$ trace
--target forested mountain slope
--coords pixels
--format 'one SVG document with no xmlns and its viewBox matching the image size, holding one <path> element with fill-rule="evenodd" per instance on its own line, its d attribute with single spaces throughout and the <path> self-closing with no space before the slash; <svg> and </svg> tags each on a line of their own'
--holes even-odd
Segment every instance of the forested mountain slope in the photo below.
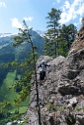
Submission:
<svg viewBox="0 0 84 125">
<path fill-rule="evenodd" d="M 12 38 L 14 35 L 11 34 L 7 36 L 6 34 L 2 36 L 2 33 L 0 36 L 1 36 L 0 39 L 0 63 L 3 62 L 1 63 L 5 62 L 5 63 L 10 61 L 14 61 L 15 60 L 20 61 L 27 57 L 29 55 L 26 53 L 30 51 L 30 46 L 26 43 L 19 46 L 15 48 L 12 46 L 13 42 L 14 42 Z M 32 40 L 34 43 L 38 48 L 38 50 L 37 50 L 40 56 L 41 53 L 42 54 L 43 54 L 44 40 L 44 38 L 40 36 L 37 32 L 33 31 L 32 30 L 30 34 L 32 35 Z"/>
<path fill-rule="evenodd" d="M 28 59 L 28 52 L 30 52 L 30 48 L 31 48 L 29 44 L 26 42 L 25 43 L 20 45 L 16 47 L 12 47 L 14 46 L 12 45 L 14 41 L 13 40 L 12 38 L 16 35 L 18 34 L 13 35 L 11 34 L 0 34 L 0 64 L 5 63 L 11 62 L 13 61 L 24 62 L 25 59 Z M 36 31 L 31 31 L 32 39 L 33 42 L 37 47 L 38 48 L 37 51 L 39 54 L 39 56 L 43 54 L 44 52 L 44 38 L 39 35 Z M 0 77 L 0 84 L 1 84 L 9 70 L 4 68 L 3 69 L 1 65 L 0 68 L 1 68 Z"/>
</svg>

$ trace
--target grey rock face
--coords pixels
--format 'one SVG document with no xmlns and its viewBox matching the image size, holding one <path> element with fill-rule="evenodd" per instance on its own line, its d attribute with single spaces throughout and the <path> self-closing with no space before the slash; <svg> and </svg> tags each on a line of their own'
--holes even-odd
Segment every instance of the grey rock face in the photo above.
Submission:
<svg viewBox="0 0 84 125">
<path fill-rule="evenodd" d="M 83 47 L 78 48 L 74 47 L 77 44 L 73 44 L 72 48 L 69 53 L 67 57 L 65 58 L 61 56 L 58 57 L 54 59 L 50 57 L 46 56 L 42 56 L 38 59 L 37 63 L 37 67 L 42 59 L 44 59 L 48 64 L 49 62 L 50 66 L 51 67 L 47 68 L 46 73 L 47 74 L 45 79 L 42 84 L 41 86 L 40 83 L 39 79 L 38 78 L 39 97 L 39 104 L 41 112 L 41 121 L 42 125 L 84 125 L 84 49 Z M 30 116 L 29 112 L 31 111 L 33 116 L 38 119 L 37 109 L 36 104 L 36 95 L 35 90 L 32 89 L 30 97 L 30 106 L 27 114 Z M 84 41 L 82 40 L 83 45 L 84 45 Z M 76 51 L 71 51 L 74 49 Z M 38 67 L 37 69 L 37 74 L 38 72 Z M 82 44 L 80 43 L 78 44 L 80 44 L 79 46 Z M 30 109 L 32 108 L 33 110 Z M 32 122 L 31 118 L 30 119 Z M 76 46 L 78 47 L 78 45 Z M 30 125 L 29 123 L 28 125 Z M 38 125 L 37 123 L 36 125 Z M 32 118 L 33 120 L 33 117 Z"/>
</svg>

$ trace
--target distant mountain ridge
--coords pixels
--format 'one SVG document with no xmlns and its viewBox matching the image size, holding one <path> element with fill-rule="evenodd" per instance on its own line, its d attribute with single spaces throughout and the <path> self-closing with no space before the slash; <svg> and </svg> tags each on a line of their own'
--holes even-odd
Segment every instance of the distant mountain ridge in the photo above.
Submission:
<svg viewBox="0 0 84 125">
<path fill-rule="evenodd" d="M 10 37 L 16 35 L 18 33 L 0 33 L 0 38 L 6 37 Z"/>
<path fill-rule="evenodd" d="M 29 42 L 26 42 L 23 44 L 16 46 L 18 47 L 13 47 L 13 45 L 12 45 L 14 41 L 12 40 L 14 39 L 12 39 L 14 35 L 18 35 L 16 34 L 6 33 L 2 34 L 1 32 L 0 37 L 0 64 L 11 62 L 16 61 L 21 62 L 21 63 L 25 61 L 25 59 L 28 59 L 29 57 L 28 52 L 32 51 L 31 50 L 30 44 L 27 43 Z M 36 47 L 37 45 L 38 50 L 37 48 L 38 57 L 39 56 L 44 54 L 44 41 L 45 41 L 43 37 L 40 36 L 37 32 L 33 31 L 31 31 L 32 39 L 33 42 Z M 4 79 L 9 71 L 8 69 L 2 68 L 2 66 L 0 66 L 1 71 L 0 72 L 0 85 L 1 85 Z"/>
<path fill-rule="evenodd" d="M 44 37 L 46 32 L 46 31 L 37 30 L 36 32 L 42 37 Z"/>
<path fill-rule="evenodd" d="M 4 59 L 6 55 L 7 54 L 11 55 L 12 53 L 14 57 L 14 60 L 12 61 L 17 60 L 18 61 L 23 60 L 23 57 L 26 58 L 28 54 L 26 53 L 30 51 L 30 45 L 27 43 L 20 45 L 19 46 L 14 48 L 12 45 L 14 41 L 12 40 L 14 39 L 12 39 L 14 35 L 18 35 L 17 34 L 5 33 L 0 33 L 0 62 L 8 62 L 9 60 L 9 55 L 8 57 L 8 61 L 6 60 L 4 60 Z M 44 52 L 43 53 L 44 47 L 44 38 L 39 35 L 36 31 L 31 31 L 30 34 L 32 35 L 32 39 L 33 43 L 37 46 L 38 50 L 37 51 L 39 55 L 43 54 Z M 26 56 L 23 56 L 24 55 Z M 10 58 L 11 60 L 11 57 Z"/>
<path fill-rule="evenodd" d="M 0 33 L 0 38 L 5 37 L 17 35 L 19 33 Z M 32 32 L 35 32 L 41 36 L 44 36 L 45 32 L 46 31 L 39 30 L 37 30 Z"/>
</svg>

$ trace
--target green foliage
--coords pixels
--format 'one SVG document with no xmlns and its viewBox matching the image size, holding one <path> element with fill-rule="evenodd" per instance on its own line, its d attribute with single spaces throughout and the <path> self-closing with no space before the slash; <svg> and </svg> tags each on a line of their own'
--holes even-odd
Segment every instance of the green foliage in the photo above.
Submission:
<svg viewBox="0 0 84 125">
<path fill-rule="evenodd" d="M 16 72 L 17 71 L 12 71 L 8 73 L 7 74 L 7 75 L 3 82 L 3 83 L 0 89 L 0 102 L 1 100 L 0 107 L 0 117 L 1 115 L 0 119 L 1 117 L 0 121 L 0 125 L 4 125 L 8 122 L 14 120 L 14 117 L 16 120 L 17 116 L 18 118 L 20 114 L 21 116 L 21 114 L 26 112 L 28 108 L 29 98 L 28 94 L 26 100 L 24 97 L 24 101 L 19 104 L 16 105 L 14 101 L 15 99 L 19 97 L 19 95 L 15 90 L 14 85 L 15 85 L 17 80 L 15 80 Z M 18 106 L 19 108 L 19 114 L 15 114 L 15 112 L 17 109 Z"/>
<path fill-rule="evenodd" d="M 57 111 L 57 109 L 56 105 L 49 103 L 48 102 L 47 107 L 51 112 L 56 111 Z"/>
<path fill-rule="evenodd" d="M 74 125 L 76 123 L 76 119 L 75 119 L 74 115 L 70 114 L 66 117 L 66 121 L 68 125 Z"/>
<path fill-rule="evenodd" d="M 57 106 L 52 103 L 48 102 L 46 106 L 49 110 L 51 112 L 56 111 L 60 111 L 60 113 L 63 113 L 67 111 L 67 109 L 65 105 L 64 104 L 60 106 Z"/>
<path fill-rule="evenodd" d="M 82 106 L 83 112 L 84 110 L 84 106 Z"/>
<path fill-rule="evenodd" d="M 46 19 L 50 20 L 46 23 L 49 24 L 47 26 L 48 30 L 46 34 L 45 49 L 45 54 L 47 54 L 51 56 L 56 57 L 57 55 L 57 43 L 58 45 L 56 38 L 58 34 L 59 30 L 58 32 L 59 27 L 59 23 L 61 11 L 54 8 L 52 8 L 50 13 L 49 11 L 47 18 Z"/>
<path fill-rule="evenodd" d="M 53 7 L 50 13 L 49 11 L 47 18 L 49 21 L 47 23 L 48 25 L 47 26 L 48 30 L 45 37 L 45 48 L 44 46 L 45 55 L 49 55 L 55 57 L 59 55 L 61 55 L 66 56 L 71 46 L 71 45 L 73 42 L 76 36 L 77 32 L 77 28 L 72 24 L 71 24 L 67 26 L 65 24 L 61 26 L 60 25 L 59 23 L 61 11 L 54 8 Z"/>
<path fill-rule="evenodd" d="M 3 80 L 3 85 L 1 86 L 0 93 L 1 91 L 0 100 L 2 101 L 6 100 L 8 103 L 8 101 L 12 104 L 11 109 L 8 109 L 7 105 L 4 109 L 5 114 L 4 116 L 1 114 L 3 118 L 3 119 L 0 120 L 0 125 L 2 121 L 2 125 L 3 124 L 9 121 L 16 119 L 20 114 L 25 112 L 26 111 L 28 107 L 30 91 L 31 87 L 31 83 L 30 83 L 32 72 L 34 71 L 35 67 L 35 63 L 37 59 L 37 51 L 36 53 L 37 48 L 36 45 L 33 45 L 33 41 L 31 41 L 31 37 L 32 37 L 29 33 L 28 29 L 18 29 L 22 32 L 18 34 L 20 36 L 15 36 L 13 41 L 15 41 L 17 42 L 13 44 L 15 47 L 16 48 L 14 52 L 16 52 L 17 53 L 13 53 L 14 58 L 11 61 L 7 61 L 7 56 L 6 58 L 7 63 L 1 65 L 1 69 L 3 65 L 4 71 L 7 71 L 5 77 L 4 82 Z M 28 59 L 22 60 L 18 62 L 15 62 L 18 61 L 21 58 L 25 58 L 25 52 L 23 46 L 25 42 L 27 43 L 26 45 L 26 49 L 28 49 Z M 18 106 L 19 108 L 19 114 L 15 114 L 17 110 L 16 107 Z M 10 114 L 11 110 L 13 113 L 13 115 L 8 116 L 8 112 Z M 9 59 L 10 58 L 12 57 L 10 53 Z M 1 108 L 2 111 L 3 107 L 3 105 Z M 27 46 L 28 42 L 29 44 L 29 46 Z M 26 102 L 25 101 L 26 99 L 28 101 Z M 37 45 L 39 44 L 37 43 L 36 43 Z M 42 47 L 41 45 L 40 49 Z M 14 76 L 14 77 L 12 76 L 13 74 Z M 23 111 L 20 110 L 23 109 Z M 8 118 L 6 117 L 7 115 L 8 117 Z M 9 54 L 6 55 L 8 56 Z M 2 58 L 3 59 L 4 61 L 4 58 Z M 14 60 L 15 60 L 17 61 L 13 61 Z M 23 102 L 24 100 L 24 103 L 21 102 Z M 26 26 L 25 28 L 27 28 Z M 35 39 L 34 37 L 33 39 Z M 41 39 L 40 37 L 39 39 Z M 10 74 L 10 78 L 9 76 Z M 4 118 L 4 122 L 3 120 Z M 20 47 L 17 47 L 18 46 Z M 26 107 L 25 105 L 26 104 Z"/>
<path fill-rule="evenodd" d="M 28 96 L 30 92 L 31 84 L 30 79 L 31 81 L 31 75 L 33 71 L 35 78 L 36 91 L 37 97 L 37 104 L 39 109 L 38 111 L 39 117 L 38 115 L 40 121 L 40 112 L 39 97 L 38 87 L 37 76 L 36 65 L 37 55 L 36 50 L 37 48 L 34 44 L 32 40 L 32 35 L 31 37 L 30 31 L 27 26 L 25 21 L 23 21 L 23 23 L 24 29 L 19 28 L 20 34 L 19 32 L 18 36 L 14 37 L 14 39 L 16 43 L 12 44 L 15 46 L 19 45 L 25 42 L 29 42 L 28 43 L 30 46 L 31 50 L 29 54 L 29 58 L 25 64 L 28 64 L 30 65 L 27 65 L 27 70 L 26 75 L 25 73 L 17 83 L 15 87 L 20 90 L 18 91 L 19 95 L 19 98 L 16 98 L 15 101 L 16 104 L 20 103 Z M 25 67 L 26 69 L 26 65 L 23 64 L 24 67 L 25 65 L 24 69 Z"/>
<path fill-rule="evenodd" d="M 10 101 L 10 102 L 14 100 L 15 97 L 16 99 L 17 93 L 14 92 L 14 88 L 12 87 L 13 88 L 9 90 L 9 87 L 13 85 L 14 85 L 14 81 L 16 73 L 16 71 L 11 72 L 7 73 L 6 77 L 3 82 L 1 87 L 0 88 L 0 101 L 5 101 L 3 100 L 9 101 Z"/>
<path fill-rule="evenodd" d="M 31 30 L 32 29 L 28 29 L 28 26 L 27 26 L 25 21 L 23 21 L 23 25 L 24 27 L 23 29 L 19 28 L 20 33 L 18 33 L 18 35 L 13 38 L 15 42 L 14 44 L 13 42 L 13 46 L 17 46 L 24 43 L 25 42 L 27 42 L 30 46 L 31 50 L 30 48 L 30 52 L 28 52 L 29 57 L 24 63 L 20 65 L 20 69 L 21 67 L 23 70 L 21 79 L 16 81 L 16 83 L 14 87 L 19 96 L 17 96 L 19 97 L 15 99 L 15 102 L 16 104 L 21 102 L 29 95 L 31 86 L 30 79 L 31 81 L 31 76 L 34 70 L 36 73 L 36 67 L 37 53 L 36 54 L 37 47 L 33 44 L 32 39 L 32 35 L 30 34 Z"/>
<path fill-rule="evenodd" d="M 60 55 L 60 54 L 64 56 L 66 56 L 71 46 L 71 45 L 73 42 L 76 36 L 77 32 L 77 31 L 76 27 L 72 24 L 71 24 L 67 26 L 65 25 L 63 25 L 60 30 L 60 33 L 57 39 L 59 44 L 58 43 L 58 48 L 57 52 L 58 50 L 58 55 Z"/>
</svg>

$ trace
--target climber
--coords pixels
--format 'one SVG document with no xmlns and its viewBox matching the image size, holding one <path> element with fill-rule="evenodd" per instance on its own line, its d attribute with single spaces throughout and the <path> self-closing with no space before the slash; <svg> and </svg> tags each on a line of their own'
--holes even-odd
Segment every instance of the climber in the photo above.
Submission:
<svg viewBox="0 0 84 125">
<path fill-rule="evenodd" d="M 43 81 L 45 79 L 46 75 L 46 68 L 51 65 L 48 64 L 46 63 L 45 62 L 43 59 L 38 67 L 40 72 L 39 71 L 40 77 L 40 81 Z"/>
</svg>

